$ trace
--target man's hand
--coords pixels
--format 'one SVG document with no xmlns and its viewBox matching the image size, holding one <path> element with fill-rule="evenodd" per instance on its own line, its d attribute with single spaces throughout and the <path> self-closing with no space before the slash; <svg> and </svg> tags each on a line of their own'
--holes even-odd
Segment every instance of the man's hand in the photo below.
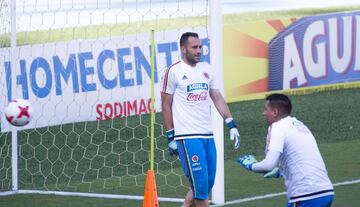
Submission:
<svg viewBox="0 0 360 207">
<path fill-rule="evenodd" d="M 252 171 L 252 165 L 257 162 L 256 158 L 252 155 L 245 155 L 245 156 L 238 158 L 237 162 L 241 164 L 242 166 L 248 170 Z"/>
<path fill-rule="evenodd" d="M 240 147 L 240 135 L 236 127 L 237 127 L 235 121 L 234 122 L 233 118 L 227 118 L 225 121 L 227 126 L 230 130 L 230 140 L 233 141 L 235 140 L 234 144 L 234 148 L 237 149 Z"/>
<path fill-rule="evenodd" d="M 166 135 L 168 139 L 168 149 L 169 153 L 171 156 L 174 155 L 178 155 L 177 144 L 175 140 L 174 139 L 174 129 L 169 129 L 171 130 L 166 131 Z"/>
<path fill-rule="evenodd" d="M 280 171 L 278 167 L 275 167 L 274 169 L 270 171 L 263 175 L 265 176 L 262 177 L 267 178 L 277 178 L 281 177 L 281 175 Z"/>
</svg>

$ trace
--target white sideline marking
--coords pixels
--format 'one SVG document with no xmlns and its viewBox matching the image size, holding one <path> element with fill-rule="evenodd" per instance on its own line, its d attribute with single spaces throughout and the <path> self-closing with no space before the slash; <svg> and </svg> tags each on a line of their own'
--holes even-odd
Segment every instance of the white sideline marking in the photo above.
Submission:
<svg viewBox="0 0 360 207">
<path fill-rule="evenodd" d="M 86 197 L 103 198 L 122 199 L 143 200 L 143 196 L 129 196 L 125 195 L 105 194 L 91 193 L 71 192 L 51 191 L 29 190 L 16 190 L 18 191 L 14 191 L 0 192 L 0 197 L 3 196 L 15 195 L 20 194 L 38 194 L 49 195 L 72 196 L 81 196 Z M 283 192 L 279 193 L 274 193 L 246 198 L 230 201 L 220 204 L 211 205 L 211 207 L 219 207 L 251 201 L 257 200 L 274 197 L 282 195 L 286 195 L 286 192 Z M 185 199 L 173 198 L 167 198 L 159 197 L 158 199 L 159 201 L 172 202 L 182 203 Z M 360 183 L 360 179 L 356 179 L 358 180 L 346 181 L 333 184 L 333 186 L 339 186 Z"/>
<path fill-rule="evenodd" d="M 235 204 L 242 203 L 250 201 L 258 200 L 268 198 L 284 195 L 286 195 L 286 192 L 283 192 L 279 193 L 274 193 L 263 195 L 256 196 L 247 198 L 239 199 L 231 201 L 230 201 L 220 204 L 211 205 L 211 207 L 220 207 Z M 360 183 L 360 179 L 358 179 L 356 180 L 346 181 L 333 184 L 334 188 L 336 186 L 349 185 L 353 184 Z"/>
</svg>

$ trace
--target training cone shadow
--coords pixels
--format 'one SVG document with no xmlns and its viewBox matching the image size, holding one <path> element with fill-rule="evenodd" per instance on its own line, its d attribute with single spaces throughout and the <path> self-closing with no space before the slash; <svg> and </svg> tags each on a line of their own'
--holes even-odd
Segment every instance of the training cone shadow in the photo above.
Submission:
<svg viewBox="0 0 360 207">
<path fill-rule="evenodd" d="M 153 170 L 148 170 L 147 172 L 147 176 L 145 188 L 144 197 L 143 207 L 159 207 L 159 205 L 157 195 L 157 191 L 156 184 L 155 175 Z"/>
</svg>

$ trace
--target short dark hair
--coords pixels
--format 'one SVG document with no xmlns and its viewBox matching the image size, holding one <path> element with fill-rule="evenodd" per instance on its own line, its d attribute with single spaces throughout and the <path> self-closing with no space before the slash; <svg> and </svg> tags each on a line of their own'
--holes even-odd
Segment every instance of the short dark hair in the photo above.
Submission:
<svg viewBox="0 0 360 207">
<path fill-rule="evenodd" d="M 278 93 L 274 93 L 266 97 L 266 99 L 269 103 L 270 106 L 279 109 L 283 114 L 287 115 L 291 114 L 292 109 L 292 105 L 290 99 L 286 95 Z"/>
<path fill-rule="evenodd" d="M 198 37 L 200 36 L 196 33 L 192 32 L 185 32 L 187 33 L 183 33 L 180 39 L 180 47 L 185 45 L 189 38 L 190 37 L 200 38 Z"/>
</svg>

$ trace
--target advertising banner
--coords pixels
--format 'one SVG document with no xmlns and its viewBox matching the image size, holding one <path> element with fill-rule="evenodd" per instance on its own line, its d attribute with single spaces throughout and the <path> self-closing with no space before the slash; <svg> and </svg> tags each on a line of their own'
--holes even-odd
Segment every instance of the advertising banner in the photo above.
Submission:
<svg viewBox="0 0 360 207">
<path fill-rule="evenodd" d="M 299 88 L 319 86 L 342 83 L 360 81 L 360 12 L 351 12 L 349 13 L 336 13 L 324 15 L 305 17 L 297 21 L 275 37 L 269 44 L 269 60 L 268 91 L 294 89 Z"/>
<path fill-rule="evenodd" d="M 0 49 L 0 77 L 0 107 L 4 109 L 12 99 L 19 98 L 29 100 L 35 111 L 33 120 L 22 129 L 41 127 L 77 122 L 102 120 L 150 113 L 151 93 L 151 55 L 150 32 L 141 34 L 92 40 L 76 40 L 17 47 L 17 61 L 11 65 L 10 48 Z M 166 68 L 179 59 L 179 51 L 178 40 L 183 31 L 164 31 L 155 34 L 155 49 L 156 53 L 155 60 L 155 111 L 161 111 L 160 95 L 161 79 Z M 210 54 L 209 39 L 200 39 L 203 47 L 202 61 L 209 61 Z M 1 121 L 1 131 L 10 131 L 10 126 L 3 115 Z M 199 33 L 200 37 L 206 37 L 205 29 L 198 28 L 194 31 Z"/>
<path fill-rule="evenodd" d="M 16 98 L 28 99 L 35 111 L 34 119 L 22 129 L 86 121 L 103 120 L 150 113 L 150 80 L 151 76 L 150 57 L 150 32 L 140 34 L 92 40 L 74 40 L 17 47 L 16 62 L 11 64 L 10 48 L 0 48 L 0 107 L 4 109 L 9 101 Z M 294 19 L 270 20 L 237 24 L 226 24 L 223 28 L 224 86 L 226 101 L 231 102 L 261 98 L 271 91 L 323 90 L 325 86 L 338 88 L 355 84 L 360 85 L 360 12 L 347 12 L 305 17 L 298 20 Z M 193 31 L 199 33 L 203 47 L 202 61 L 210 62 L 210 47 L 206 27 L 155 32 L 155 111 L 161 111 L 160 94 L 161 81 L 164 70 L 179 59 L 179 38 L 184 31 Z M 1 121 L 1 131 L 10 131 L 10 126 L 3 115 Z"/>
<path fill-rule="evenodd" d="M 279 20 L 273 20 L 250 22 L 239 24 L 224 25 L 223 35 L 224 53 L 224 78 L 225 94 L 227 101 L 231 102 L 250 99 L 259 98 L 259 94 L 262 94 L 268 91 L 268 44 L 277 34 L 285 29 L 289 25 L 295 21 L 295 19 L 283 19 Z"/>
</svg>

